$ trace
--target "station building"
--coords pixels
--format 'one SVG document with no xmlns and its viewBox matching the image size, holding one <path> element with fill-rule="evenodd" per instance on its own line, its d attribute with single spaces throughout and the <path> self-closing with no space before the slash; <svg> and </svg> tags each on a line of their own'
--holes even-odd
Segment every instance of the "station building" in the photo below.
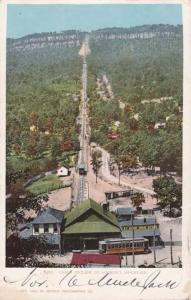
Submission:
<svg viewBox="0 0 191 300">
<path fill-rule="evenodd" d="M 160 236 L 159 224 L 156 222 L 155 217 L 140 217 L 136 216 L 138 217 L 133 217 L 133 220 L 119 221 L 119 225 L 121 229 L 122 233 L 122 237 L 127 238 L 133 238 L 133 234 L 134 234 L 134 238 L 138 238 L 143 237 L 149 240 L 149 246 L 153 246 L 153 241 L 155 237 L 155 244 L 157 245 L 161 245 L 162 243 Z"/>
<path fill-rule="evenodd" d="M 69 251 L 76 250 L 82 251 L 92 249 L 98 249 L 98 245 L 99 241 L 108 238 L 114 238 L 121 237 L 121 231 L 115 214 L 109 211 L 107 206 L 102 206 L 94 201 L 90 199 L 85 201 L 84 201 L 78 206 L 74 208 L 69 212 L 65 213 L 61 229 L 61 249 L 62 253 Z"/>
</svg>

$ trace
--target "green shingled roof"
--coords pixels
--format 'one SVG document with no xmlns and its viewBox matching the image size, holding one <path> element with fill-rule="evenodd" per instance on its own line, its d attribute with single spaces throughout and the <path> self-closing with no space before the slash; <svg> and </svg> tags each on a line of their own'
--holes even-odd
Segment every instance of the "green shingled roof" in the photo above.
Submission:
<svg viewBox="0 0 191 300">
<path fill-rule="evenodd" d="M 81 216 L 90 209 L 94 210 L 96 213 L 100 215 L 102 219 L 112 224 L 113 225 L 118 227 L 118 224 L 116 216 L 112 213 L 108 211 L 106 212 L 104 212 L 102 206 L 101 206 L 97 203 L 91 199 L 88 200 L 84 201 L 78 206 L 79 207 L 74 208 L 69 212 L 65 214 L 65 228 L 74 222 L 77 222 L 78 218 Z"/>
<path fill-rule="evenodd" d="M 103 221 L 92 222 L 88 222 L 84 221 L 85 222 L 78 222 L 70 226 L 66 227 L 63 233 L 66 234 L 72 234 L 89 233 L 109 233 L 120 232 L 120 229 L 115 226 L 110 224 Z"/>
<path fill-rule="evenodd" d="M 69 233 L 94 232 L 120 232 L 116 216 L 112 213 L 108 211 L 104 213 L 103 207 L 94 201 L 90 199 L 89 200 L 83 201 L 79 206 L 74 208 L 69 212 L 65 214 L 65 216 L 64 221 L 65 221 L 63 233 Z M 93 222 L 88 219 L 87 220 L 82 222 L 78 222 L 79 218 L 84 214 L 91 209 L 99 216 L 101 216 L 94 220 L 93 221 Z"/>
</svg>

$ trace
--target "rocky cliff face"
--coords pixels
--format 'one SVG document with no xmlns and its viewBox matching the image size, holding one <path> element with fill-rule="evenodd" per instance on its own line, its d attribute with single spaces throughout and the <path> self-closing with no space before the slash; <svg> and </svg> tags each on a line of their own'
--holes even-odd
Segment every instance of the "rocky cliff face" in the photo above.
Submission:
<svg viewBox="0 0 191 300">
<path fill-rule="evenodd" d="M 99 41 L 110 40 L 117 40 L 140 39 L 150 39 L 157 38 L 174 39 L 182 37 L 182 26 L 162 25 L 146 25 L 137 27 L 129 28 L 108 28 L 94 31 L 89 33 L 90 41 L 94 43 Z M 48 48 L 79 47 L 84 38 L 85 38 L 86 32 L 81 32 L 72 30 L 70 31 L 66 31 L 59 33 L 53 32 L 49 33 L 45 33 L 35 34 L 27 36 L 17 39 L 7 39 L 7 47 L 8 51 L 27 51 L 35 49 Z"/>
<path fill-rule="evenodd" d="M 95 42 L 101 40 L 120 40 L 139 39 L 146 39 L 161 38 L 170 39 L 181 38 L 182 36 L 182 26 L 180 25 L 175 26 L 169 25 L 165 25 L 159 24 L 161 25 L 146 25 L 129 28 L 110 28 L 102 29 L 92 32 L 92 40 Z"/>
<path fill-rule="evenodd" d="M 67 32 L 58 33 L 52 32 L 54 33 L 44 33 L 27 36 L 17 39 L 11 39 L 7 40 L 8 50 L 13 51 L 15 50 L 20 51 L 24 51 L 43 48 L 52 48 L 73 47 L 79 47 L 83 38 L 84 34 L 76 31 L 72 32 L 71 32 L 65 31 Z"/>
<path fill-rule="evenodd" d="M 105 33 L 97 34 L 92 38 L 96 41 L 101 40 L 119 40 L 138 39 L 149 39 L 157 37 L 162 38 L 176 38 L 180 36 L 180 34 L 179 33 L 169 32 L 159 32 L 155 31 L 157 32 L 144 32 L 138 33 L 140 32 L 130 33 L 114 33 L 116 34 L 110 33 Z"/>
</svg>

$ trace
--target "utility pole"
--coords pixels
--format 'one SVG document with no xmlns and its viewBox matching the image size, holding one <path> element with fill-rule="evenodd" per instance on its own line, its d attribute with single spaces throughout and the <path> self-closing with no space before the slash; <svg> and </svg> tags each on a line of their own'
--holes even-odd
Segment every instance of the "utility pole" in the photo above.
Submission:
<svg viewBox="0 0 191 300">
<path fill-rule="evenodd" d="M 132 228 L 132 235 L 133 239 L 132 240 L 132 253 L 133 267 L 135 267 L 135 258 L 134 243 L 134 225 L 133 218 L 133 214 L 131 213 Z"/>
<path fill-rule="evenodd" d="M 172 229 L 170 229 L 170 248 L 171 262 L 172 266 L 174 264 L 173 261 L 173 257 L 172 244 L 173 244 L 172 241 Z"/>
<path fill-rule="evenodd" d="M 87 180 L 88 193 L 88 199 L 90 199 L 89 195 L 90 193 L 89 186 L 89 182 Z"/>
<path fill-rule="evenodd" d="M 156 239 L 155 241 L 156 233 L 156 217 L 155 215 L 154 227 L 153 242 L 153 247 L 154 261 L 154 266 L 156 263 Z"/>
<path fill-rule="evenodd" d="M 126 263 L 126 268 L 128 263 L 127 260 L 127 242 L 125 242 L 125 249 Z"/>
</svg>

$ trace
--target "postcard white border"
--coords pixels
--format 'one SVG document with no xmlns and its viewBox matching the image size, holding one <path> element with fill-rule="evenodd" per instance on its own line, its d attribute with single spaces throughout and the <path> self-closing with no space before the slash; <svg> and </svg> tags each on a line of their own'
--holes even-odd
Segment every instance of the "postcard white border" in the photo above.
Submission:
<svg viewBox="0 0 191 300">
<path fill-rule="evenodd" d="M 184 53 L 184 84 L 183 88 L 184 108 L 183 133 L 183 228 L 182 232 L 183 240 L 183 269 L 162 269 L 161 280 L 165 281 L 170 278 L 174 280 L 182 280 L 178 289 L 169 292 L 159 289 L 147 290 L 145 294 L 141 294 L 138 288 L 131 289 L 122 287 L 119 288 L 105 287 L 100 288 L 96 287 L 85 287 L 85 293 L 79 287 L 77 293 L 74 288 L 70 288 L 70 293 L 67 287 L 58 288 L 56 284 L 52 286 L 52 292 L 42 291 L 25 287 L 21 288 L 18 283 L 12 286 L 5 284 L 4 279 L 5 275 L 11 278 L 24 278 L 32 269 L 27 269 L 5 268 L 5 244 L 1 242 L 0 249 L 0 300 L 9 299 L 53 299 L 91 299 L 104 299 L 107 297 L 112 300 L 120 297 L 120 300 L 127 299 L 164 299 L 173 299 L 182 300 L 191 298 L 191 202 L 190 198 L 191 190 L 191 182 L 190 178 L 191 160 L 191 64 L 191 0 L 157 0 L 153 1 L 145 0 L 119 0 L 104 0 L 106 1 L 78 0 L 73 1 L 65 0 L 23 0 L 0 0 L 0 7 L 0 83 L 0 135 L 1 139 L 0 148 L 1 165 L 0 180 L 0 193 L 1 197 L 0 208 L 0 217 L 1 239 L 5 241 L 5 220 L 4 216 L 5 210 L 5 140 L 6 83 L 5 81 L 6 67 L 6 20 L 7 4 L 117 4 L 182 4 L 183 12 Z M 116 279 L 125 280 L 135 275 L 143 279 L 148 275 L 151 270 L 135 269 L 107 269 L 73 269 L 72 271 L 79 276 L 85 282 L 90 277 L 99 278 L 108 270 Z M 43 275 L 53 282 L 57 282 L 63 274 L 63 272 L 67 272 L 71 269 L 40 269 L 34 272 L 37 272 L 37 277 Z"/>
</svg>

